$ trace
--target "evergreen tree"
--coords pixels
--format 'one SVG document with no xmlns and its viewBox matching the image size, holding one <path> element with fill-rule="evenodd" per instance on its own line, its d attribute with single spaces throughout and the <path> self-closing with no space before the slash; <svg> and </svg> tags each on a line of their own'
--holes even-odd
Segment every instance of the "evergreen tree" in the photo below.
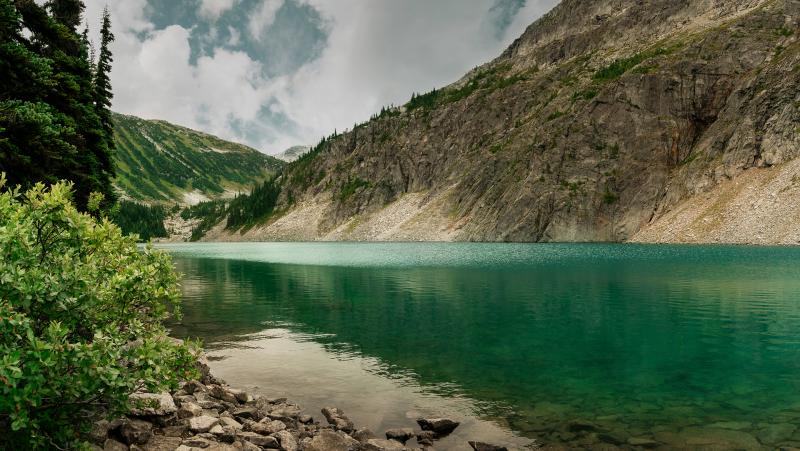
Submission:
<svg viewBox="0 0 800 451">
<path fill-rule="evenodd" d="M 113 96 L 110 77 L 111 64 L 113 60 L 110 45 L 114 40 L 114 36 L 111 30 L 110 16 L 107 8 L 105 8 L 103 14 L 103 21 L 101 31 L 101 42 L 99 56 L 96 66 L 94 80 L 94 103 L 97 114 L 99 117 L 106 135 L 106 145 L 109 150 L 113 150 L 114 146 L 113 133 L 113 124 L 111 116 L 111 100 Z M 108 165 L 105 170 L 112 170 Z"/>
<path fill-rule="evenodd" d="M 80 24 L 82 16 L 85 6 L 81 0 L 49 0 L 46 5 L 52 16 L 55 20 L 64 25 L 69 29 L 74 32 Z"/>
<path fill-rule="evenodd" d="M 0 43 L 0 171 L 7 172 L 9 183 L 28 187 L 37 182 L 53 183 L 59 180 L 69 180 L 75 183 L 76 204 L 82 209 L 86 208 L 91 192 L 99 192 L 105 195 L 107 207 L 115 199 L 112 185 L 113 171 L 109 132 L 104 126 L 95 108 L 92 70 L 87 43 L 76 31 L 83 9 L 83 2 L 71 0 L 51 0 L 44 9 L 32 0 L 0 0 L 0 31 L 3 39 Z M 22 35 L 23 26 L 28 31 L 29 37 Z"/>
</svg>

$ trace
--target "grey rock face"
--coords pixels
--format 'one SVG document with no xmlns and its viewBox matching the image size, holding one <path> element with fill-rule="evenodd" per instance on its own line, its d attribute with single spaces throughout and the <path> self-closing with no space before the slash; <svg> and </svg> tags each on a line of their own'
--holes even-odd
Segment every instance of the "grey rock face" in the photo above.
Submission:
<svg viewBox="0 0 800 451">
<path fill-rule="evenodd" d="M 799 4 L 792 0 L 673 1 L 657 0 L 620 4 L 606 1 L 565 0 L 533 25 L 498 58 L 436 94 L 430 106 L 400 108 L 323 143 L 303 165 L 288 168 L 278 208 L 296 209 L 305 201 L 319 200 L 321 212 L 317 225 L 297 224 L 297 235 L 312 240 L 356 218 L 367 219 L 410 193 L 429 193 L 416 212 L 439 217 L 456 232 L 447 239 L 485 241 L 624 241 L 688 197 L 701 193 L 749 169 L 773 166 L 800 157 L 800 107 L 797 103 L 800 55 L 793 36 L 780 35 L 773 30 L 798 28 Z M 409 223 L 409 233 L 428 232 Z"/>
</svg>

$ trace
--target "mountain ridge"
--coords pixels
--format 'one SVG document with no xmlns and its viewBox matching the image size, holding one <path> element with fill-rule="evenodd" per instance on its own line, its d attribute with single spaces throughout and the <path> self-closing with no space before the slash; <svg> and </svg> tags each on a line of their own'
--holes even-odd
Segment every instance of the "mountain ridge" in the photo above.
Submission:
<svg viewBox="0 0 800 451">
<path fill-rule="evenodd" d="M 793 0 L 680 1 L 654 0 L 646 2 L 566 0 L 529 27 L 500 57 L 474 70 L 450 86 L 415 97 L 403 107 L 390 110 L 348 132 L 324 141 L 285 170 L 276 214 L 267 222 L 240 235 L 210 234 L 208 239 L 305 240 L 609 241 L 627 241 L 665 216 L 679 203 L 709 191 L 749 169 L 775 167 L 800 157 L 800 98 L 800 56 L 797 33 L 800 3 Z"/>
<path fill-rule="evenodd" d="M 145 203 L 184 204 L 190 205 L 202 201 L 233 196 L 237 192 L 246 192 L 256 183 L 272 176 L 282 168 L 284 163 L 273 157 L 264 154 L 248 146 L 224 140 L 213 135 L 170 123 L 162 120 L 148 120 L 128 115 L 114 113 L 117 175 L 115 185 L 123 198 Z"/>
</svg>

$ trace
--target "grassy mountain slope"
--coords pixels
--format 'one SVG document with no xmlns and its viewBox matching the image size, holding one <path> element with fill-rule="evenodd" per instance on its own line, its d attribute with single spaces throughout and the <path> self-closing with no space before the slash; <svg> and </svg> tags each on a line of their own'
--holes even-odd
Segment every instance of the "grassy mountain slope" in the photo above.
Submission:
<svg viewBox="0 0 800 451">
<path fill-rule="evenodd" d="M 244 145 L 229 142 L 210 135 L 161 121 L 152 121 L 114 113 L 113 118 L 115 125 L 117 177 L 115 183 L 124 196 L 137 201 L 150 202 L 193 203 L 202 199 L 218 198 L 235 191 L 246 191 L 255 183 L 273 174 L 283 166 L 283 162 Z"/>
<path fill-rule="evenodd" d="M 780 165 L 800 157 L 800 35 L 800 2 L 793 0 L 674 1 L 566 0 L 527 29 L 499 58 L 475 70 L 451 86 L 413 98 L 411 102 L 321 144 L 285 169 L 278 204 L 270 221 L 235 239 L 454 240 L 511 241 L 624 241 L 663 217 L 682 201 L 712 189 L 746 171 Z"/>
</svg>

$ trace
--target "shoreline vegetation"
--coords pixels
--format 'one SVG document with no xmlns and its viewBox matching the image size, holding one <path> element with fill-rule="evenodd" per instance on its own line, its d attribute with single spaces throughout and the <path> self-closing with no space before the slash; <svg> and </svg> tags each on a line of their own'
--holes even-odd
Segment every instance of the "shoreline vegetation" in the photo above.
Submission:
<svg viewBox="0 0 800 451">
<path fill-rule="evenodd" d="M 385 430 L 385 439 L 366 429 L 359 429 L 336 407 L 322 409 L 326 426 L 286 400 L 255 397 L 226 385 L 211 374 L 199 344 L 168 337 L 163 321 L 170 317 L 180 318 L 179 278 L 168 253 L 137 245 L 135 236 L 123 235 L 119 228 L 98 212 L 102 199 L 90 199 L 88 207 L 93 214 L 79 212 L 72 202 L 72 184 L 60 182 L 49 188 L 39 184 L 22 194 L 18 188 L 4 189 L 5 178 L 0 176 L 0 319 L 0 439 L 0 449 L 85 449 L 111 451 L 238 450 L 331 451 L 427 449 L 456 429 L 460 423 L 446 418 L 418 418 L 419 429 L 406 428 Z M 501 451 L 507 448 L 480 442 L 468 442 L 477 451 Z"/>
</svg>

